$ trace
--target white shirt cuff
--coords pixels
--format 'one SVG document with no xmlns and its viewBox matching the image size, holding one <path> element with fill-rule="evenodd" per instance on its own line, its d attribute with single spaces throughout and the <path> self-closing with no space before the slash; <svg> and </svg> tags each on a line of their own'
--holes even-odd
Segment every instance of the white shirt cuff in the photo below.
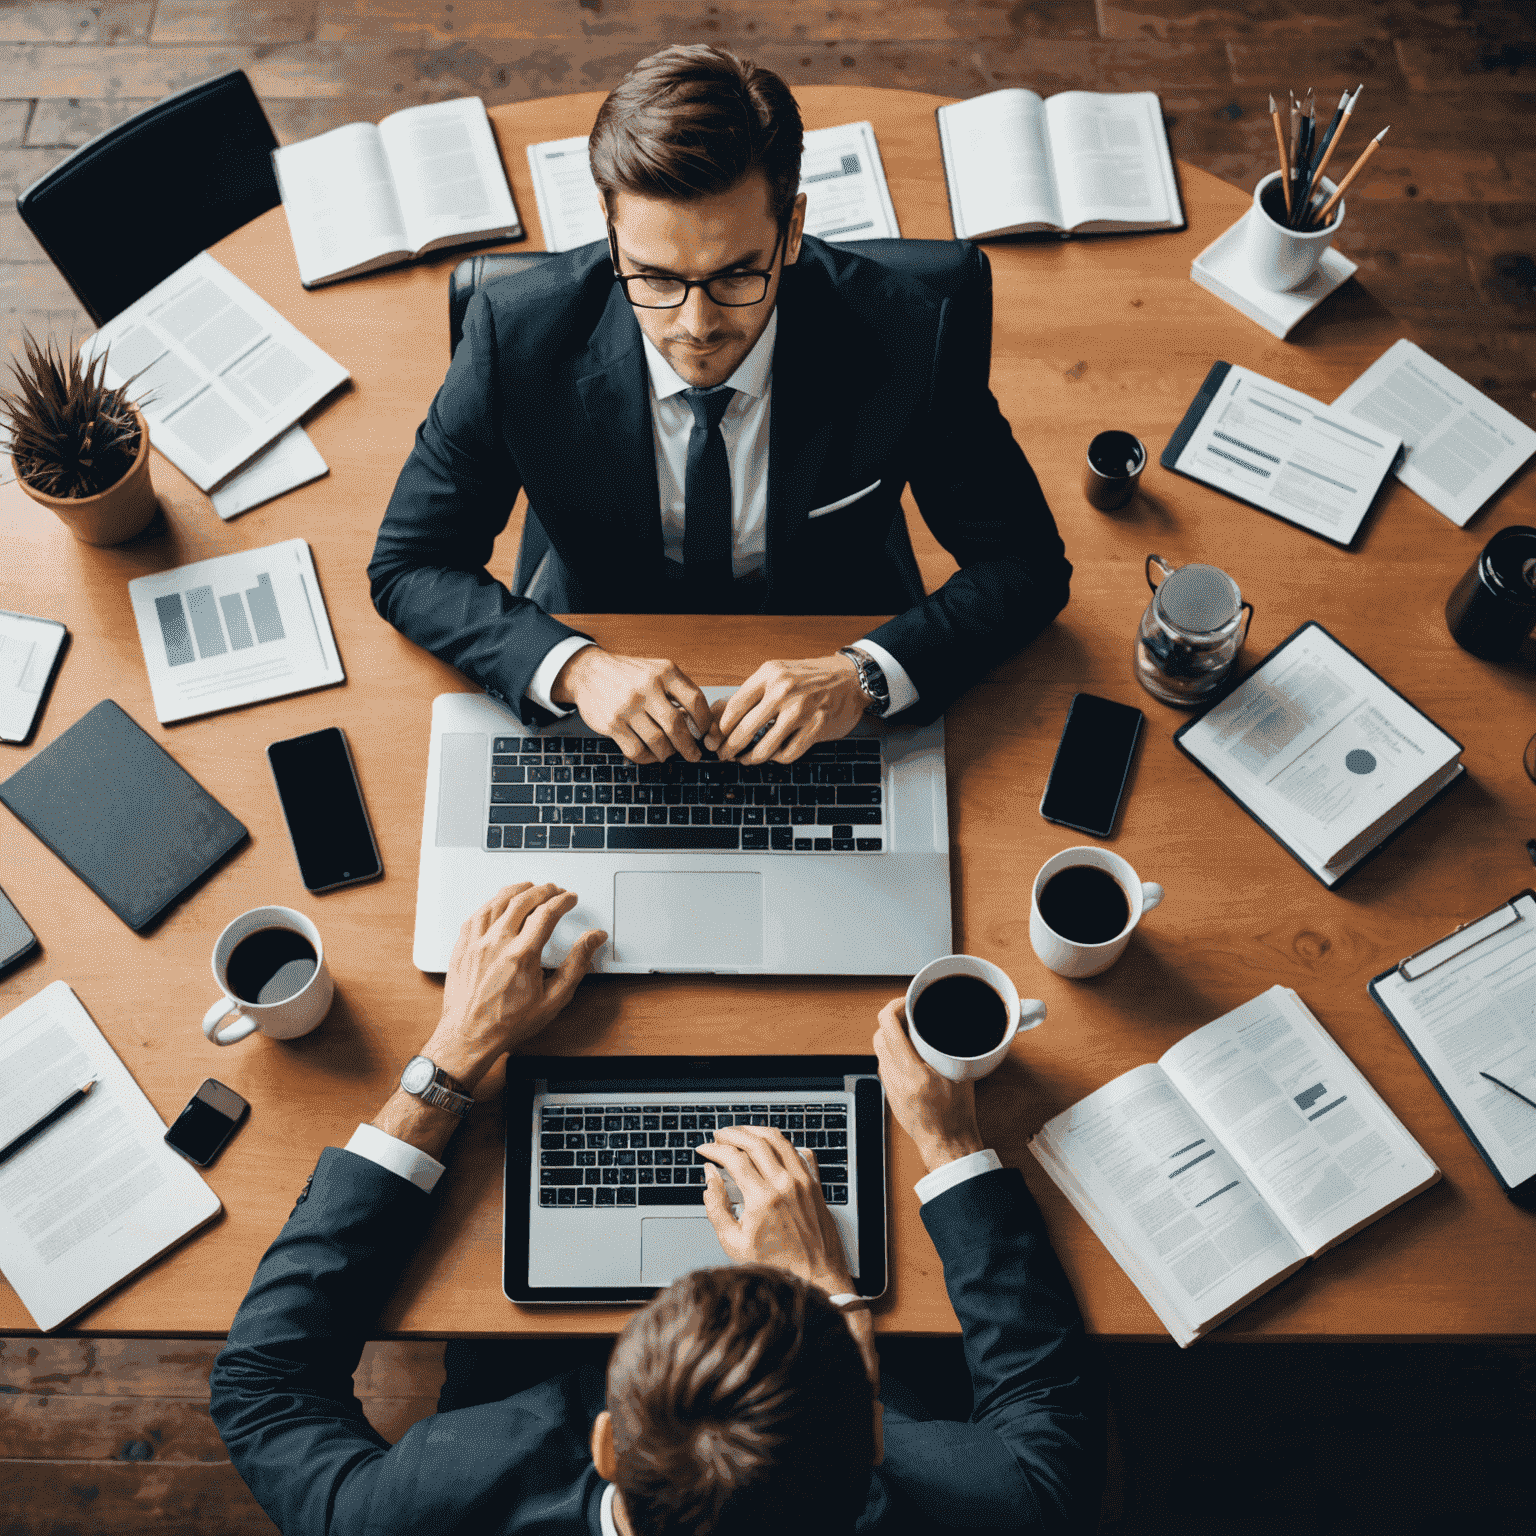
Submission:
<svg viewBox="0 0 1536 1536">
<path fill-rule="evenodd" d="M 1002 1165 L 998 1155 L 990 1148 L 963 1156 L 926 1174 L 914 1187 L 921 1203 L 926 1203 L 951 1188 L 983 1173 L 1000 1169 Z"/>
<path fill-rule="evenodd" d="M 564 663 L 581 649 L 596 642 L 583 636 L 573 635 L 558 643 L 545 655 L 525 689 L 525 698 L 547 711 L 561 717 L 571 714 L 571 708 L 559 706 L 552 701 L 551 690 Z"/>
<path fill-rule="evenodd" d="M 358 1125 L 345 1150 L 365 1158 L 409 1181 L 427 1193 L 431 1193 L 445 1170 L 445 1166 L 424 1152 L 370 1124 Z"/>
<path fill-rule="evenodd" d="M 890 701 L 886 714 L 891 717 L 918 703 L 919 693 L 905 669 L 886 649 L 869 639 L 864 638 L 852 643 L 851 648 L 861 650 L 879 665 L 886 679 Z"/>
</svg>

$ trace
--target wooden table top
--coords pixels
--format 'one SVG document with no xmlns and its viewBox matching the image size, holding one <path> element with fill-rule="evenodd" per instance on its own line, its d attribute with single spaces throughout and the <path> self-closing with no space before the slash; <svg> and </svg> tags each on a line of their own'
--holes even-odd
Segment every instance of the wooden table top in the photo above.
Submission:
<svg viewBox="0 0 1536 1536">
<path fill-rule="evenodd" d="M 1445 596 L 1496 527 L 1536 520 L 1536 482 L 1527 474 L 1461 531 L 1392 480 L 1348 552 L 1161 469 L 1155 461 L 1213 359 L 1231 360 L 1328 401 L 1394 341 L 1399 328 L 1365 288 L 1352 281 L 1282 344 L 1188 280 L 1190 260 L 1245 210 L 1247 194 L 1181 165 L 1188 229 L 1148 237 L 990 243 L 996 290 L 993 387 L 1044 487 L 1075 567 L 1071 604 L 1049 632 L 956 704 L 947 722 L 956 947 L 994 960 L 1051 1012 L 979 1091 L 983 1131 L 1037 1195 L 1093 1333 L 1116 1338 L 1165 1337 L 1150 1308 L 1025 1150 L 1048 1117 L 1274 982 L 1294 987 L 1445 1172 L 1444 1181 L 1240 1313 L 1218 1336 L 1280 1339 L 1497 1336 L 1536 1333 L 1536 1217 L 1508 1204 L 1424 1076 L 1365 993 L 1368 978 L 1532 881 L 1524 844 L 1536 795 L 1520 756 L 1536 720 L 1530 671 L 1478 662 L 1455 647 L 1442 620 Z M 370 607 L 364 568 L 396 475 L 446 367 L 446 257 L 308 293 L 300 287 L 283 213 L 275 209 L 214 248 L 213 253 L 351 371 L 353 382 L 306 423 L 330 476 L 224 525 L 198 491 L 158 454 L 152 468 L 165 517 L 123 548 L 87 548 L 12 485 L 0 492 L 0 607 L 61 618 L 74 636 L 33 742 L 3 750 L 11 772 L 104 697 L 114 698 L 250 828 L 252 840 L 144 936 L 133 934 L 11 816 L 0 816 L 0 882 L 41 938 L 41 952 L 0 979 L 0 1011 L 65 978 L 168 1122 L 205 1075 L 215 1075 L 252 1101 L 251 1117 L 207 1177 L 226 1207 L 219 1221 L 80 1318 L 79 1333 L 222 1334 L 318 1154 L 372 1116 L 438 1014 L 441 985 L 409 962 L 431 699 L 466 682 L 393 631 Z M 1328 892 L 1171 745 L 1184 715 L 1149 698 L 1132 679 L 1131 654 L 1150 552 L 1222 566 L 1257 606 L 1246 665 L 1306 620 L 1318 620 L 1466 745 L 1467 781 L 1334 892 Z M 156 723 L 125 584 L 137 575 L 296 536 L 310 541 L 348 681 L 344 686 L 164 728 Z M 1079 839 L 1035 811 L 1070 696 L 1084 688 L 1143 708 L 1149 728 L 1113 847 L 1169 893 L 1110 973 L 1083 983 L 1056 978 L 1035 960 L 1027 938 L 1029 883 L 1040 862 Z M 596 978 L 532 1049 L 580 1053 L 867 1052 L 876 1011 L 906 980 Z M 513 1307 L 500 1293 L 501 1153 L 496 1103 L 484 1102 L 457 1138 L 433 1228 L 381 1325 L 386 1334 L 427 1336 L 615 1331 L 626 1309 Z M 339 994 L 325 1025 L 299 1042 L 214 1047 L 201 1036 L 214 937 L 241 910 L 275 901 L 308 912 L 322 929 Z M 386 867 L 384 880 L 315 898 L 304 892 L 261 752 L 267 742 L 334 724 L 348 731 Z M 766 657 L 823 654 L 868 628 L 864 619 L 588 616 L 578 621 L 608 647 L 671 656 L 702 685 L 737 682 Z M 890 90 L 805 87 L 797 92 L 809 128 L 866 118 L 874 124 L 903 235 L 951 238 L 933 111 L 943 98 Z M 881 1330 L 940 1334 L 956 1327 L 911 1186 L 922 1169 L 892 1124 L 893 1280 L 876 1316 Z M 587 131 L 601 96 L 593 93 L 492 109 L 530 249 L 542 244 L 524 145 Z M 1087 439 L 1111 425 L 1137 433 L 1153 457 L 1131 506 L 1108 516 L 1088 507 L 1079 483 Z M 954 567 L 917 521 L 914 538 L 930 586 Z M 34 1331 L 14 1292 L 0 1283 L 0 1332 Z M 492 569 L 510 578 L 516 525 L 499 542 Z"/>
</svg>

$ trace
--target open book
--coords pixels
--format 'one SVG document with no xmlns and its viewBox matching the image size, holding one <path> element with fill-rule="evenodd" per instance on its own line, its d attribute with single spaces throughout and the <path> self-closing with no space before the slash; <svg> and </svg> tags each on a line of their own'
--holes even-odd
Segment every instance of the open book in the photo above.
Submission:
<svg viewBox="0 0 1536 1536">
<path fill-rule="evenodd" d="M 165 1124 L 66 982 L 56 981 L 0 1019 L 0 1145 L 9 1141 L 48 1107 L 94 1076 L 98 1085 L 79 1106 L 0 1165 L 0 1251 L 5 1275 L 41 1331 L 53 1330 L 217 1215 L 222 1205 L 194 1168 L 163 1142 Z"/>
<path fill-rule="evenodd" d="M 376 125 L 356 122 L 273 152 L 273 161 L 305 289 L 464 244 L 518 238 L 523 231 L 482 100 L 475 96 L 404 109 Z"/>
<path fill-rule="evenodd" d="M 1185 221 L 1157 94 L 1150 92 L 1111 94 L 1071 91 L 1046 98 L 1016 86 L 936 109 L 955 237 L 967 239 L 1056 230 L 1064 235 L 1183 228 Z"/>
<path fill-rule="evenodd" d="M 1302 1266 L 1440 1179 L 1440 1171 L 1290 988 L 1276 987 L 1189 1035 L 1152 1064 L 1132 1069 L 1049 1122 L 1029 1143 L 1031 1151 L 1143 1294 L 1180 1346 L 1186 1347 Z"/>
</svg>

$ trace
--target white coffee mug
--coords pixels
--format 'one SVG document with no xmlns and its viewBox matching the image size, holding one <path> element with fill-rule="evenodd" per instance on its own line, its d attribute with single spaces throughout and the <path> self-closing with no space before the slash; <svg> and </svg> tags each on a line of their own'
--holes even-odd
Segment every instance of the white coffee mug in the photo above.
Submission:
<svg viewBox="0 0 1536 1536">
<path fill-rule="evenodd" d="M 1142 881 L 1132 866 L 1118 855 L 1096 846 L 1079 846 L 1067 848 L 1046 861 L 1036 875 L 1032 889 L 1029 938 L 1036 955 L 1051 971 L 1068 978 L 1086 978 L 1104 972 L 1121 956 L 1140 918 L 1162 901 L 1164 893 L 1160 884 Z M 1042 890 L 1051 878 L 1066 868 L 1086 865 L 1106 872 L 1116 881 L 1125 897 L 1129 914 L 1120 932 L 1106 941 L 1091 944 L 1075 941 L 1055 932 L 1042 917 L 1039 903 Z"/>
<path fill-rule="evenodd" d="M 1278 185 L 1282 174 L 1277 170 L 1262 178 L 1255 190 L 1244 237 L 1246 258 L 1254 281 L 1270 291 L 1283 292 L 1299 289 L 1311 279 L 1342 222 L 1346 210 L 1343 198 L 1330 211 L 1328 223 L 1321 229 L 1304 232 L 1290 229 L 1273 219 L 1261 202 L 1267 188 Z M 1336 190 L 1333 181 L 1320 177 L 1312 199 L 1313 207 L 1319 207 Z"/>
<path fill-rule="evenodd" d="M 1003 1061 L 1016 1034 L 1036 1027 L 1046 1016 L 1046 1004 L 1036 999 L 1021 1000 L 1012 981 L 1002 969 L 986 960 L 964 955 L 952 955 L 930 962 L 915 975 L 906 993 L 905 1006 L 909 1036 L 918 1055 L 944 1077 L 957 1082 L 976 1080 L 990 1073 Z M 994 990 L 1007 1006 L 1007 1022 L 1002 1039 L 994 1048 L 978 1056 L 960 1057 L 939 1050 L 922 1036 L 915 1022 L 915 1006 L 920 995 L 930 984 L 949 976 L 976 977 Z"/>
<path fill-rule="evenodd" d="M 305 915 L 286 907 L 270 906 L 249 910 L 228 924 L 215 944 L 211 962 L 215 980 L 223 994 L 204 1015 L 203 1030 L 208 1039 L 221 1046 L 233 1044 L 258 1031 L 273 1039 L 292 1039 L 306 1034 L 318 1026 L 330 1008 L 335 988 L 327 967 L 319 930 Z M 236 947 L 249 935 L 268 928 L 288 929 L 305 937 L 315 952 L 315 970 L 303 987 L 281 1001 L 264 1004 L 238 997 L 230 987 L 227 965 Z M 222 1028 L 232 1016 L 236 1021 Z"/>
</svg>

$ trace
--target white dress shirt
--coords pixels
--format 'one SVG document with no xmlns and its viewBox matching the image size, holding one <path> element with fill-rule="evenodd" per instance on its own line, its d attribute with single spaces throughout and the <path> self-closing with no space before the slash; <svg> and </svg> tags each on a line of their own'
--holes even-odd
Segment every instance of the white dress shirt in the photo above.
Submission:
<svg viewBox="0 0 1536 1536">
<path fill-rule="evenodd" d="M 762 335 L 725 383 L 737 392 L 720 421 L 732 488 L 732 573 L 738 579 L 761 575 L 766 549 L 772 365 L 778 318 L 776 306 Z M 695 418 L 682 393 L 691 386 L 675 372 L 649 338 L 641 334 L 648 376 L 664 552 L 667 559 L 683 564 L 686 460 Z M 556 677 L 568 658 L 593 641 L 573 635 L 555 645 L 541 661 L 524 693 L 529 700 L 560 716 L 571 712 L 554 705 L 550 695 Z M 893 715 L 915 704 L 919 695 L 904 668 L 883 647 L 864 638 L 856 642 L 884 671 L 891 698 L 888 713 Z"/>
</svg>

